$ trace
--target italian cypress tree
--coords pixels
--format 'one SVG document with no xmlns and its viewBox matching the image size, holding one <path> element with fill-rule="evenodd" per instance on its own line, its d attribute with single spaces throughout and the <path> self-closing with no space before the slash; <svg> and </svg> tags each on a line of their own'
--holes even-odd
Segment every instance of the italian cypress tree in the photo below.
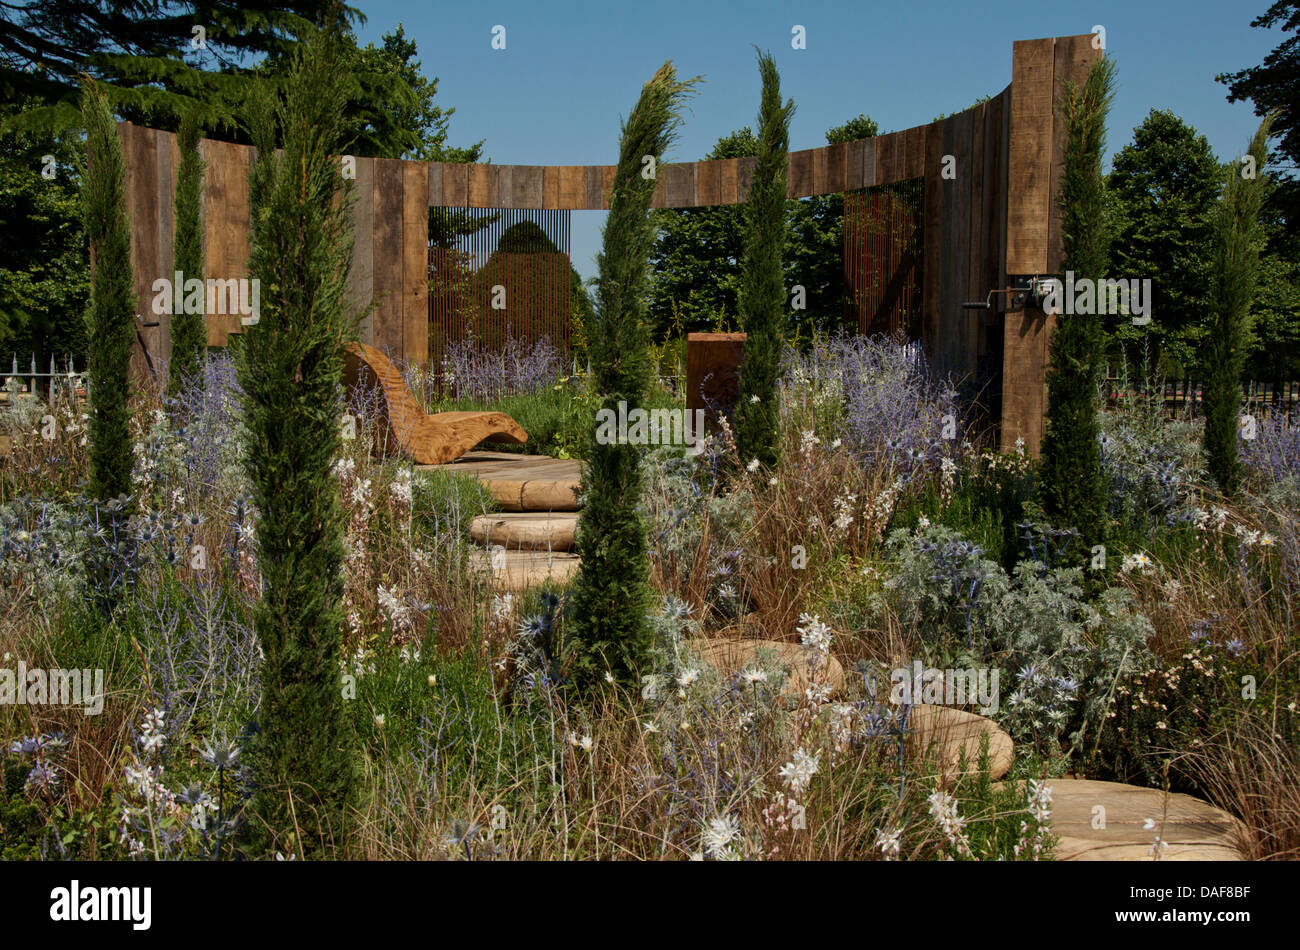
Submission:
<svg viewBox="0 0 1300 950">
<path fill-rule="evenodd" d="M 622 126 L 620 152 L 598 266 L 599 278 L 596 313 L 587 337 L 596 391 L 602 395 L 601 407 L 617 413 L 620 400 L 631 410 L 643 403 L 651 372 L 646 315 L 649 282 L 648 259 L 656 234 L 649 211 L 656 180 L 648 173 L 651 159 L 656 169 L 676 134 L 683 100 L 696 80 L 679 80 L 669 61 L 644 85 L 637 103 Z M 622 685 L 635 685 L 650 645 L 651 634 L 647 614 L 651 601 L 646 527 L 641 514 L 641 445 L 599 443 L 593 424 L 576 543 L 582 566 L 569 602 L 571 610 L 569 649 L 575 685 L 584 685 L 611 671 Z"/>
<path fill-rule="evenodd" d="M 204 167 L 198 148 L 200 129 L 197 118 L 189 114 L 182 123 L 178 139 L 180 157 L 174 206 L 175 226 L 174 249 L 174 269 L 183 273 L 185 280 L 204 277 L 204 259 L 200 206 Z M 201 369 L 207 341 L 204 314 L 183 312 L 173 315 L 171 329 L 172 350 L 169 368 L 169 394 L 176 395 L 185 382 L 198 374 Z M 175 294 L 181 294 L 183 288 L 175 288 Z"/>
<path fill-rule="evenodd" d="M 344 299 L 351 252 L 346 186 L 338 162 L 344 90 L 337 74 L 336 36 L 325 32 L 313 35 L 299 53 L 278 100 L 260 96 L 251 106 L 251 132 L 258 151 L 249 182 L 253 209 L 250 272 L 260 283 L 260 320 L 243 333 L 237 353 L 247 435 L 243 462 L 257 516 L 256 538 L 263 591 L 252 620 L 264 655 L 257 739 L 253 756 L 260 779 L 252 808 L 260 823 L 252 828 L 256 843 L 310 856 L 328 854 L 344 829 L 356 771 L 352 737 L 343 706 L 340 666 L 343 533 L 341 508 L 331 468 L 340 446 L 341 388 L 345 341 L 350 328 Z M 298 840 L 284 843 L 291 830 Z"/>
<path fill-rule="evenodd" d="M 135 330 L 136 298 L 130 252 L 130 229 L 125 201 L 125 169 L 121 143 L 109 104 L 90 77 L 83 77 L 81 108 L 87 130 L 87 165 L 82 178 L 82 210 L 85 229 L 91 252 L 91 289 L 88 312 L 89 343 L 87 373 L 89 404 L 90 496 L 103 501 L 126 495 L 131 491 L 133 456 L 129 428 L 130 362 Z"/>
<path fill-rule="evenodd" d="M 1105 535 L 1106 502 L 1098 437 L 1098 379 L 1104 334 L 1100 317 L 1095 314 L 1060 314 L 1050 342 L 1050 366 L 1046 377 L 1049 403 L 1042 449 L 1041 482 L 1044 508 L 1055 524 L 1078 529 L 1086 540 L 1097 542 Z M 1101 164 L 1107 114 L 1114 90 L 1114 64 L 1104 57 L 1094 64 L 1081 88 L 1068 82 L 1061 110 L 1068 136 L 1061 182 L 1061 226 L 1064 247 L 1063 268 L 1075 272 L 1075 279 L 1087 278 L 1095 281 L 1104 278 L 1108 255 L 1108 232 L 1105 218 L 1106 196 Z"/>
<path fill-rule="evenodd" d="M 1267 194 L 1268 180 L 1263 170 L 1268 158 L 1268 141 L 1272 119 L 1266 116 L 1249 147 L 1247 160 L 1230 165 L 1228 177 L 1213 219 L 1213 252 L 1210 293 L 1211 330 L 1206 342 L 1205 423 L 1203 441 L 1208 470 L 1225 496 L 1237 493 L 1242 475 L 1238 449 L 1238 431 L 1241 400 L 1240 380 L 1251 335 L 1250 311 L 1256 288 L 1260 254 L 1266 234 L 1258 219 Z"/>
<path fill-rule="evenodd" d="M 779 72 L 770 53 L 759 53 L 758 60 L 762 82 L 757 161 L 745 213 L 746 236 L 738 303 L 746 338 L 739 377 L 740 397 L 735 412 L 735 434 L 740 460 L 757 459 L 763 466 L 772 467 L 777 463 L 779 412 L 776 389 L 786 320 L 781 252 L 786 238 L 786 177 L 790 123 L 795 107 L 791 100 L 781 103 Z"/>
</svg>

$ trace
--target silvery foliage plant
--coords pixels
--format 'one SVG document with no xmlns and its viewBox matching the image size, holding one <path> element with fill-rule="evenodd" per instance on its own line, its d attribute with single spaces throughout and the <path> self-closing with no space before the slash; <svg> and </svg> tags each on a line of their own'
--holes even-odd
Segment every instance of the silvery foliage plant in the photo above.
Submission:
<svg viewBox="0 0 1300 950">
<path fill-rule="evenodd" d="M 914 627 L 932 656 L 961 667 L 996 667 L 1002 670 L 1001 687 L 1004 699 L 996 716 L 1014 737 L 1041 745 L 1060 740 L 1073 723 L 1076 742 L 1100 721 L 1116 678 L 1151 661 L 1147 642 L 1154 632 L 1149 620 L 1135 609 L 1131 593 L 1121 588 L 1107 588 L 1094 605 L 1083 596 L 1081 569 L 1070 567 L 1047 568 L 1039 561 L 1021 561 L 1010 575 L 957 532 L 939 524 L 918 532 L 896 529 L 887 541 L 893 565 L 878 606 L 890 609 L 907 625 Z"/>
</svg>

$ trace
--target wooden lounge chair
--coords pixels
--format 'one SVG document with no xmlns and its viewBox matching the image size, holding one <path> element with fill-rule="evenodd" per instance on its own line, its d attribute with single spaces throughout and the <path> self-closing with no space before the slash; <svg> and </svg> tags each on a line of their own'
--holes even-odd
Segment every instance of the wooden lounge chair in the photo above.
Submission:
<svg viewBox="0 0 1300 950">
<path fill-rule="evenodd" d="M 381 452 L 395 451 L 411 458 L 418 464 L 444 464 L 455 460 L 483 441 L 492 441 L 522 444 L 527 441 L 527 432 L 506 413 L 491 411 L 462 411 L 428 414 L 421 409 L 399 371 L 381 351 L 362 343 L 350 343 L 344 376 L 350 387 L 360 384 L 378 387 L 383 396 L 386 431 L 381 433 L 378 447 Z"/>
</svg>

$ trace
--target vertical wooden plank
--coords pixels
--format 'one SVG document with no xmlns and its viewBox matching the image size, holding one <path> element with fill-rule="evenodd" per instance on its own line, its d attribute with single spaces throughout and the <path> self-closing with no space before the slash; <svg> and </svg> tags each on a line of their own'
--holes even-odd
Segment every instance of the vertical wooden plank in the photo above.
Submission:
<svg viewBox="0 0 1300 950">
<path fill-rule="evenodd" d="M 922 346 L 928 360 L 936 362 L 942 342 L 940 335 L 940 293 L 941 279 L 940 266 L 945 238 L 942 229 L 942 208 L 944 183 L 940 177 L 943 143 L 942 127 L 927 136 L 927 155 L 925 163 L 923 218 L 922 306 L 921 333 Z M 879 147 L 883 137 L 876 139 Z"/>
<path fill-rule="evenodd" d="M 858 140 L 846 144 L 846 162 L 844 190 L 849 191 L 859 189 L 865 186 L 864 160 L 866 152 L 867 140 Z"/>
<path fill-rule="evenodd" d="M 617 172 L 617 166 L 601 166 L 601 203 L 600 207 L 607 210 L 609 208 Z"/>
<path fill-rule="evenodd" d="M 947 371 L 959 377 L 974 372 L 972 327 L 975 311 L 962 310 L 961 303 L 968 298 L 969 259 L 971 251 L 971 181 L 973 160 L 972 141 L 975 114 L 968 109 L 945 122 L 945 153 L 953 155 L 957 159 L 958 173 L 956 179 L 944 181 L 946 202 L 944 228 L 947 235 L 947 254 L 944 267 L 941 297 L 943 332 L 948 342 Z"/>
<path fill-rule="evenodd" d="M 202 149 L 207 166 L 204 197 L 205 277 L 220 280 L 240 279 L 248 276 L 251 219 L 249 206 L 248 179 L 252 148 L 211 140 L 203 140 Z M 239 314 L 207 313 L 206 318 L 210 345 L 226 346 L 229 334 L 241 331 Z"/>
<path fill-rule="evenodd" d="M 404 208 L 402 161 L 392 159 L 375 159 L 373 179 L 373 291 L 375 304 L 373 334 L 375 347 L 393 358 L 404 355 L 404 319 L 403 296 L 404 260 L 403 236 Z"/>
<path fill-rule="evenodd" d="M 502 165 L 494 166 L 497 177 L 496 186 L 496 194 L 494 207 L 509 208 L 513 206 L 513 183 L 514 165 Z"/>
<path fill-rule="evenodd" d="M 801 150 L 789 153 L 787 175 L 787 197 L 792 198 L 806 197 L 813 194 L 813 185 L 814 169 L 813 150 Z"/>
<path fill-rule="evenodd" d="M 442 177 L 443 181 L 443 195 L 442 206 L 450 208 L 464 208 L 468 206 L 469 186 L 469 164 L 447 163 L 443 165 Z"/>
<path fill-rule="evenodd" d="M 903 147 L 902 173 L 905 179 L 922 178 L 925 173 L 926 139 L 928 126 L 918 126 L 906 130 L 903 134 Z"/>
<path fill-rule="evenodd" d="M 810 194 L 819 196 L 828 194 L 833 190 L 828 187 L 828 156 L 829 146 L 811 150 L 812 159 L 811 178 L 811 190 Z"/>
<path fill-rule="evenodd" d="M 686 164 L 673 164 L 659 167 L 663 183 L 665 207 L 674 208 L 694 207 L 694 164 Z"/>
<path fill-rule="evenodd" d="M 966 266 L 964 300 L 982 299 L 989 288 L 984 286 L 983 273 L 984 198 L 986 103 L 972 108 L 972 124 L 969 155 L 967 159 L 968 177 L 967 199 L 969 206 L 969 224 L 965 265 Z M 983 341 L 983 311 L 969 311 L 965 313 L 968 324 L 968 340 L 967 344 L 968 362 L 973 372 L 976 368 Z"/>
<path fill-rule="evenodd" d="M 514 202 L 513 207 L 524 209 L 539 209 L 543 207 L 543 170 L 541 166 L 516 166 L 513 176 Z"/>
<path fill-rule="evenodd" d="M 373 287 L 374 165 L 375 159 L 358 157 L 356 161 L 356 178 L 353 184 L 352 216 L 354 241 L 348 284 L 348 304 L 352 316 L 368 310 L 373 294 Z M 359 340 L 368 345 L 374 345 L 374 312 L 367 312 L 358 325 Z M 432 188 L 433 173 L 431 164 L 425 191 L 426 208 Z M 439 176 L 438 194 L 441 199 L 441 181 Z"/>
<path fill-rule="evenodd" d="M 485 208 L 492 207 L 489 199 L 490 183 L 489 185 L 490 173 L 488 164 L 477 163 L 466 166 L 468 171 L 468 191 L 467 206 L 473 208 Z"/>
<path fill-rule="evenodd" d="M 443 203 L 443 163 L 431 161 L 428 165 L 429 172 L 428 179 L 428 202 L 430 207 L 441 207 Z"/>
<path fill-rule="evenodd" d="M 127 171 L 124 196 L 131 238 L 130 256 L 138 312 L 149 323 L 159 318 L 152 314 L 152 282 L 161 277 L 172 280 L 174 275 L 158 273 L 158 175 L 156 141 L 151 130 L 133 124 L 119 124 L 118 133 L 122 143 L 123 158 Z M 131 373 L 134 379 L 146 379 L 150 369 L 138 342 L 132 346 Z M 141 335 L 154 362 L 155 370 L 159 370 L 153 329 L 145 329 Z"/>
<path fill-rule="evenodd" d="M 175 200 L 177 171 L 179 163 L 179 148 L 176 135 L 163 131 L 155 131 L 158 166 L 158 265 L 160 274 L 170 274 L 174 269 Z M 168 313 L 152 317 L 161 324 L 153 331 L 156 335 L 156 345 L 151 345 L 151 351 L 161 371 L 171 363 L 171 331 L 172 315 Z"/>
<path fill-rule="evenodd" d="M 719 165 L 719 204 L 736 204 L 741 200 L 739 189 L 739 159 L 732 159 L 720 160 Z"/>
<path fill-rule="evenodd" d="M 862 149 L 862 169 L 861 188 L 873 187 L 880 182 L 877 176 L 877 153 L 879 137 L 863 140 Z"/>
<path fill-rule="evenodd" d="M 585 172 L 582 166 L 557 166 L 558 184 L 558 200 L 557 207 L 566 210 L 573 210 L 581 208 L 585 194 Z"/>
<path fill-rule="evenodd" d="M 940 176 L 943 142 L 940 128 L 927 138 L 928 155 L 923 190 L 922 306 L 921 337 L 927 359 L 937 362 L 940 344 L 940 311 L 941 263 L 943 254 L 942 209 L 944 183 Z"/>
<path fill-rule="evenodd" d="M 824 193 L 829 194 L 840 193 L 848 190 L 848 163 L 849 143 L 840 143 L 828 147 L 825 151 L 825 179 L 823 183 Z"/>
<path fill-rule="evenodd" d="M 711 206 L 721 204 L 721 163 L 717 161 L 703 161 L 697 164 L 696 199 L 700 206 Z"/>
<path fill-rule="evenodd" d="M 1067 81 L 1082 87 L 1092 63 L 1098 58 L 1100 51 L 1092 49 L 1091 34 L 1056 38 L 1054 50 L 1053 81 L 1054 97 L 1052 151 L 1048 221 L 1047 272 L 1054 274 L 1061 272 L 1063 252 L 1063 237 L 1061 231 L 1060 193 L 1068 131 L 1062 113 Z"/>
<path fill-rule="evenodd" d="M 904 153 L 901 131 L 877 137 L 876 185 L 895 183 L 904 179 L 902 164 Z"/>
<path fill-rule="evenodd" d="M 1053 132 L 1053 74 L 1054 40 L 1046 39 L 1014 42 L 1011 94 L 1011 119 L 1009 149 L 1009 178 L 1013 185 L 1008 202 L 1007 269 L 1013 275 L 1044 274 L 1047 270 L 1047 252 L 1051 182 L 1051 147 Z"/>
<path fill-rule="evenodd" d="M 748 201 L 751 186 L 758 159 L 754 156 L 746 156 L 736 159 L 738 164 L 737 177 L 737 183 L 738 203 L 743 203 Z"/>
<path fill-rule="evenodd" d="M 545 166 L 543 169 L 542 208 L 551 209 L 557 209 L 561 207 L 559 203 L 559 168 L 555 166 Z"/>
<path fill-rule="evenodd" d="M 402 256 L 403 266 L 403 356 L 411 364 L 427 370 L 429 358 L 428 242 L 427 173 L 423 162 L 407 161 L 402 163 L 403 185 Z"/>
<path fill-rule="evenodd" d="M 602 188 L 603 170 L 601 166 L 585 166 L 585 192 L 583 208 L 590 210 L 598 210 L 603 207 L 602 196 Z"/>
</svg>

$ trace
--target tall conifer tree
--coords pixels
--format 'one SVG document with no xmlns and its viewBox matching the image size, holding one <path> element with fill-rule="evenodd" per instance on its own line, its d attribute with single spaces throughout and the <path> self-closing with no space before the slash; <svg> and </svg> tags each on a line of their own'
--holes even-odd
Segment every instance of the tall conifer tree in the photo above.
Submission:
<svg viewBox="0 0 1300 950">
<path fill-rule="evenodd" d="M 1256 289 L 1260 255 L 1266 234 L 1258 219 L 1269 189 L 1265 170 L 1272 117 L 1266 117 L 1252 140 L 1246 158 L 1229 166 L 1228 178 L 1213 219 L 1213 256 L 1210 280 L 1210 316 L 1212 323 L 1206 343 L 1205 425 L 1203 439 L 1207 468 L 1223 494 L 1234 495 L 1240 486 L 1242 472 L 1238 446 L 1241 399 L 1240 380 L 1251 338 L 1250 311 Z"/>
<path fill-rule="evenodd" d="M 738 303 L 746 338 L 739 380 L 740 398 L 736 410 L 735 438 L 741 460 L 757 459 L 763 466 L 772 467 L 777 463 L 779 415 L 777 385 L 786 320 L 786 304 L 781 255 L 786 236 L 786 174 L 788 157 L 789 125 L 795 108 L 792 101 L 781 102 L 779 71 L 770 53 L 759 53 L 758 60 L 762 83 L 757 160 L 745 214 L 746 236 Z"/>
<path fill-rule="evenodd" d="M 87 130 L 87 163 L 82 182 L 83 220 L 91 252 L 91 291 L 88 316 L 89 342 L 87 377 L 89 398 L 90 492 L 95 499 L 106 500 L 130 493 L 133 458 L 129 428 L 130 364 L 136 321 L 136 297 L 130 253 L 130 228 L 125 199 L 125 166 L 117 126 L 105 97 L 89 77 L 83 77 L 81 107 Z"/>
<path fill-rule="evenodd" d="M 341 389 L 345 342 L 351 329 L 344 301 L 352 248 L 346 195 L 339 159 L 343 91 L 337 75 L 337 37 L 329 31 L 308 38 L 283 88 L 283 98 L 260 97 L 254 105 L 252 131 L 258 154 L 249 179 L 254 218 L 249 271 L 260 283 L 260 319 L 242 333 L 238 354 L 247 435 L 244 465 L 257 514 L 256 538 L 263 591 L 253 617 L 264 658 L 255 760 L 261 785 L 252 805 L 260 844 L 309 856 L 328 855 L 343 833 L 356 776 L 352 734 L 344 712 L 340 669 L 343 526 L 337 483 L 330 473 L 341 444 Z"/>
<path fill-rule="evenodd" d="M 618 413 L 620 401 L 630 410 L 643 404 L 651 373 L 646 314 L 649 282 L 648 261 L 655 235 L 650 206 L 663 153 L 675 139 L 682 103 L 695 81 L 678 79 L 671 63 L 665 63 L 647 84 L 622 127 L 619 157 L 598 266 L 599 276 L 596 314 L 587 335 L 595 387 L 602 397 L 601 407 Z M 640 507 L 642 487 L 640 464 L 643 446 L 599 443 L 594 419 L 576 544 L 582 565 L 571 597 L 570 653 L 574 680 L 579 685 L 594 682 L 608 670 L 624 685 L 635 685 L 651 642 L 647 612 L 651 602 L 647 534 Z"/>
<path fill-rule="evenodd" d="M 174 249 L 174 268 L 183 274 L 185 281 L 204 278 L 204 258 L 200 209 L 204 164 L 199 152 L 200 127 L 195 116 L 189 114 L 182 123 L 178 139 L 180 158 L 174 207 L 175 226 Z M 169 393 L 175 395 L 186 381 L 195 377 L 201 369 L 207 342 L 204 314 L 184 312 L 186 308 L 179 308 L 182 312 L 173 314 L 171 328 L 172 353 L 169 368 Z M 183 290 L 178 287 L 173 290 L 179 296 Z"/>
<path fill-rule="evenodd" d="M 1098 542 L 1105 534 L 1106 501 L 1098 438 L 1098 380 L 1104 331 L 1098 314 L 1061 314 L 1051 338 L 1047 384 L 1049 405 L 1042 447 L 1042 489 L 1044 508 L 1057 526 L 1077 528 L 1086 540 Z M 1064 248 L 1063 269 L 1074 272 L 1075 280 L 1104 278 L 1108 259 L 1105 186 L 1101 164 L 1107 116 L 1114 90 L 1114 64 L 1106 57 L 1093 64 L 1082 87 L 1068 82 L 1061 111 L 1067 128 L 1067 144 L 1061 182 L 1061 226 Z"/>
</svg>

